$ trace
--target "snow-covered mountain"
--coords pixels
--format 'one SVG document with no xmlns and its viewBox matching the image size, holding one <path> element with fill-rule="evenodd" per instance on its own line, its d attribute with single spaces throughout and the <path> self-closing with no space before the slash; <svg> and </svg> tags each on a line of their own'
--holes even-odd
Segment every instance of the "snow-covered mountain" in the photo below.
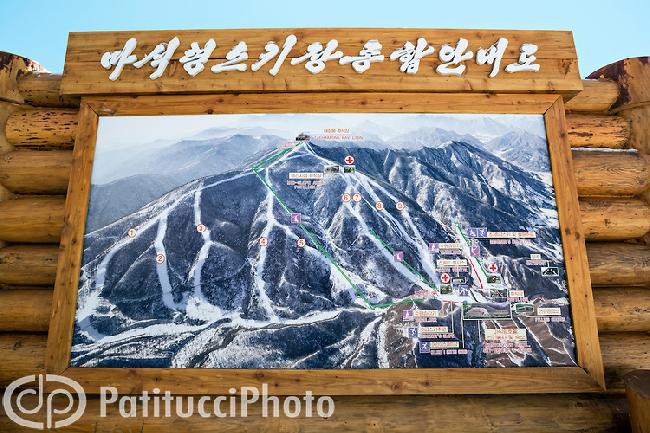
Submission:
<svg viewBox="0 0 650 433">
<path fill-rule="evenodd" d="M 550 162 L 546 140 L 536 135 L 523 131 L 513 131 L 492 140 L 486 144 L 485 149 L 491 152 L 527 171 L 538 172 L 550 172 Z"/>
<path fill-rule="evenodd" d="M 160 148 L 147 148 L 124 160 L 103 156 L 102 163 L 97 165 L 93 178 L 111 182 L 93 183 L 91 187 L 90 208 L 86 229 L 92 231 L 133 212 L 167 192 L 196 179 L 231 170 L 255 154 L 273 149 L 283 140 L 279 137 L 272 135 L 257 135 L 227 134 L 222 130 L 212 130 L 202 133 L 212 138 L 199 140 L 185 140 Z M 123 191 L 132 191 L 126 196 Z"/>
</svg>

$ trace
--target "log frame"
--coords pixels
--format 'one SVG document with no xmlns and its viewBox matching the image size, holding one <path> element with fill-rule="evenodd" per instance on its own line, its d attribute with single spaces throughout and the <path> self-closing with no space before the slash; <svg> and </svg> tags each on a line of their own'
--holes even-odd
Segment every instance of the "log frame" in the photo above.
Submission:
<svg viewBox="0 0 650 433">
<path fill-rule="evenodd" d="M 551 95 L 431 94 L 377 93 L 359 94 L 327 93 L 323 94 L 252 94 L 236 95 L 112 97 L 90 97 L 82 100 L 68 192 L 46 356 L 46 372 L 66 376 L 79 382 L 87 392 L 97 392 L 108 383 L 122 393 L 135 393 L 155 387 L 163 388 L 177 394 L 210 393 L 226 393 L 230 388 L 245 385 L 258 386 L 264 383 L 275 383 L 273 394 L 284 395 L 312 391 L 316 394 L 342 395 L 357 394 L 494 394 L 603 392 L 604 374 L 579 207 L 562 97 Z M 301 105 L 317 112 L 386 112 L 544 114 L 566 266 L 579 367 L 512 368 L 508 369 L 390 369 L 388 374 L 377 375 L 377 370 L 258 370 L 236 369 L 69 368 L 85 222 L 88 206 L 92 166 L 99 116 L 280 112 L 295 112 L 302 102 L 318 100 L 317 110 L 312 104 Z"/>
</svg>

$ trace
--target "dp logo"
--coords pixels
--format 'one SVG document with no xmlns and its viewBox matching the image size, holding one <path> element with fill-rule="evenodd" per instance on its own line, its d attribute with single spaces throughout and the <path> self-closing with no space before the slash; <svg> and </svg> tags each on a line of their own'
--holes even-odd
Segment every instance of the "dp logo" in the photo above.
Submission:
<svg viewBox="0 0 650 433">
<path fill-rule="evenodd" d="M 39 375 L 37 380 L 35 375 L 26 376 L 16 380 L 7 387 L 4 394 L 2 403 L 8 417 L 13 421 L 22 426 L 38 429 L 51 428 L 58 428 L 70 425 L 79 419 L 85 410 L 86 400 L 83 388 L 75 381 L 59 375 L 47 374 L 44 379 L 48 382 L 59 382 L 74 390 L 78 396 L 78 409 L 66 419 L 56 421 L 52 424 L 53 414 L 62 415 L 70 413 L 75 403 L 75 399 L 70 391 L 60 387 L 54 390 L 46 396 L 45 406 L 46 414 L 46 423 L 22 419 L 21 415 L 32 415 L 38 413 L 43 408 L 44 398 L 43 389 L 44 375 Z M 65 408 L 53 408 L 53 398 L 57 395 L 65 395 L 69 402 Z M 23 397 L 36 394 L 38 403 L 33 409 L 24 407 Z M 13 395 L 17 388 L 26 384 L 38 381 L 38 391 L 28 388 L 19 392 L 13 401 Z"/>
</svg>

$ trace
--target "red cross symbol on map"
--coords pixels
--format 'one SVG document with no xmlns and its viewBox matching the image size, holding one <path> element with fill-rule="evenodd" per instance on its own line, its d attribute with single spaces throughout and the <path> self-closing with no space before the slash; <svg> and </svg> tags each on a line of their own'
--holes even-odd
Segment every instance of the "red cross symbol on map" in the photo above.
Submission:
<svg viewBox="0 0 650 433">
<path fill-rule="evenodd" d="M 355 160 L 353 156 L 349 155 L 344 158 L 344 162 L 349 165 L 353 164 Z"/>
<path fill-rule="evenodd" d="M 444 273 L 440 275 L 440 281 L 444 284 L 445 284 L 449 283 L 450 279 L 450 278 L 449 274 L 445 273 Z"/>
<path fill-rule="evenodd" d="M 497 272 L 498 268 L 496 264 L 494 263 L 489 263 L 487 267 L 490 272 L 492 273 Z"/>
</svg>

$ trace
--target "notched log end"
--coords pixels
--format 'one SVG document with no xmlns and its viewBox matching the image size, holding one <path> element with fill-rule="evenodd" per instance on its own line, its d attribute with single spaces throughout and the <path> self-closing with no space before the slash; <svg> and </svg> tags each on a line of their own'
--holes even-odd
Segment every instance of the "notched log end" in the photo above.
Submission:
<svg viewBox="0 0 650 433">
<path fill-rule="evenodd" d="M 616 101 L 611 108 L 614 109 L 623 106 L 632 102 L 632 95 L 630 92 L 630 88 L 631 82 L 635 77 L 628 72 L 628 67 L 636 61 L 647 67 L 650 59 L 646 56 L 629 59 L 625 59 L 605 66 L 591 73 L 586 79 L 598 79 L 605 78 L 610 79 L 618 83 L 619 91 L 619 95 Z"/>
</svg>

